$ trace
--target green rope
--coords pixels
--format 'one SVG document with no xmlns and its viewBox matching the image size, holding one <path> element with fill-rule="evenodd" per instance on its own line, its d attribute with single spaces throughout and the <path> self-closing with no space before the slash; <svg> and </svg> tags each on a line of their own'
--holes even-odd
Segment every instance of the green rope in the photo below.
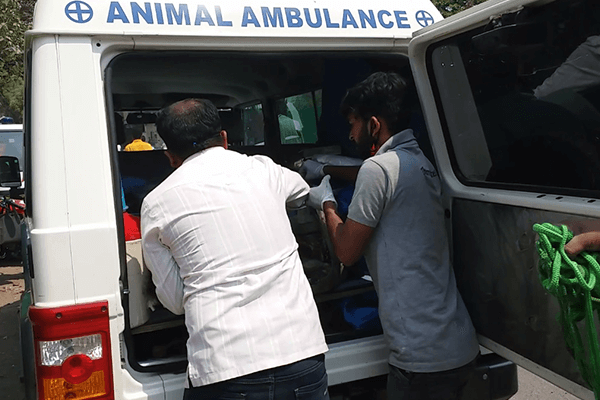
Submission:
<svg viewBox="0 0 600 400">
<path fill-rule="evenodd" d="M 597 332 L 594 322 L 594 310 L 600 317 L 600 284 L 596 284 L 600 279 L 600 266 L 597 260 L 600 254 L 596 252 L 582 252 L 572 261 L 564 251 L 565 244 L 573 238 L 573 233 L 564 225 L 559 227 L 548 223 L 534 224 L 533 229 L 540 235 L 536 245 L 540 257 L 538 267 L 540 279 L 543 286 L 548 292 L 557 298 L 560 308 L 558 319 L 563 328 L 563 335 L 568 348 L 572 350 L 580 372 L 582 376 L 594 392 L 596 400 L 600 400 L 600 349 Z M 577 323 L 584 320 L 587 339 L 587 352 Z M 588 352 L 590 357 L 585 357 Z"/>
</svg>

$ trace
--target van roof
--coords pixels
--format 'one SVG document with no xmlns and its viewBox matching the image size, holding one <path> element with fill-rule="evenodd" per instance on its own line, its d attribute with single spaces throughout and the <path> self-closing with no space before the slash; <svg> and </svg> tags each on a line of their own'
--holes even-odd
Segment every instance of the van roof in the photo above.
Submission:
<svg viewBox="0 0 600 400">
<path fill-rule="evenodd" d="M 177 3 L 163 0 L 153 2 L 120 0 L 116 1 L 38 0 L 34 16 L 33 28 L 27 35 L 57 34 L 74 35 L 117 35 L 136 36 L 140 35 L 246 37 L 350 37 L 411 39 L 413 32 L 443 19 L 440 13 L 429 0 L 383 0 L 369 3 L 362 0 L 249 0 L 242 3 L 227 0 L 215 1 L 202 1 L 186 0 Z"/>
</svg>

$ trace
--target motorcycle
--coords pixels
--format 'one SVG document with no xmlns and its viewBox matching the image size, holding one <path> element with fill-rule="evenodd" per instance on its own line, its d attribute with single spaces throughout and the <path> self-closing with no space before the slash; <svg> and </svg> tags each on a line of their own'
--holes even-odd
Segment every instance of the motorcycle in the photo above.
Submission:
<svg viewBox="0 0 600 400">
<path fill-rule="evenodd" d="M 17 259 L 21 257 L 21 229 L 20 225 L 25 217 L 25 204 L 23 200 L 13 199 L 8 196 L 4 196 L 0 201 L 0 259 L 2 260 L 8 257 Z"/>
</svg>

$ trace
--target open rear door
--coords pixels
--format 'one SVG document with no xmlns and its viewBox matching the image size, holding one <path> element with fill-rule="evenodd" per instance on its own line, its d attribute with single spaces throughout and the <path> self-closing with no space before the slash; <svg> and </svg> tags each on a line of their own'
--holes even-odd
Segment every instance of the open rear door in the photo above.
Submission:
<svg viewBox="0 0 600 400">
<path fill-rule="evenodd" d="M 600 10 L 596 0 L 490 0 L 482 4 L 417 32 L 410 44 L 409 53 L 438 168 L 445 188 L 445 199 L 451 230 L 454 267 L 459 287 L 484 346 L 583 399 L 594 398 L 563 338 L 563 331 L 557 319 L 559 308 L 557 300 L 546 292 L 540 282 L 538 270 L 537 237 L 531 226 L 538 223 L 568 224 L 576 233 L 600 225 Z M 579 327 L 583 340 L 587 341 L 583 322 Z"/>
</svg>

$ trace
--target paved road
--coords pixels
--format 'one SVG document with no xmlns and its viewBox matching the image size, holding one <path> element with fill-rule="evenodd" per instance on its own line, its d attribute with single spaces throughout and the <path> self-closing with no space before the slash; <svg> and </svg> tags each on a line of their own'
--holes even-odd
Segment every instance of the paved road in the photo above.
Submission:
<svg viewBox="0 0 600 400">
<path fill-rule="evenodd" d="M 5 400 L 25 400 L 25 394 L 23 386 L 20 380 L 20 361 L 18 327 L 19 297 L 23 289 L 22 269 L 20 265 L 0 265 L 0 388 L 1 398 Z M 552 400 L 577 400 L 577 398 L 523 369 L 519 368 L 518 372 L 519 378 L 519 392 L 510 399 L 515 400 L 531 400 L 535 399 Z"/>
<path fill-rule="evenodd" d="M 518 371 L 519 383 L 519 390 L 515 396 L 511 397 L 511 400 L 528 400 L 536 399 L 559 400 L 577 400 L 578 398 L 553 385 L 524 369 L 519 367 Z"/>
<path fill-rule="evenodd" d="M 20 381 L 20 362 L 18 325 L 19 299 L 23 289 L 23 279 L 21 266 L 3 266 L 0 263 L 0 393 L 0 397 L 5 400 L 25 400 L 25 395 L 24 388 Z"/>
</svg>

